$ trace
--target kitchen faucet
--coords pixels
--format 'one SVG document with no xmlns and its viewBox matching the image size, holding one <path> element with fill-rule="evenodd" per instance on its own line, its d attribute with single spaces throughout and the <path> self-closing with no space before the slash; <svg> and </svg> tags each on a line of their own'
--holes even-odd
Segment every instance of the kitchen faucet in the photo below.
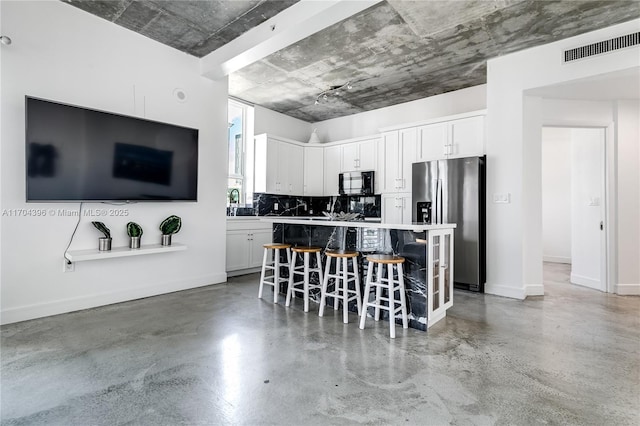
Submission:
<svg viewBox="0 0 640 426">
<path fill-rule="evenodd" d="M 229 193 L 229 204 L 231 207 L 234 203 L 234 194 L 235 192 L 238 201 L 235 207 L 233 207 L 233 216 L 237 216 L 237 206 L 239 203 L 240 194 L 238 189 L 237 188 L 233 188 Z"/>
<path fill-rule="evenodd" d="M 234 197 L 233 195 L 235 192 L 239 205 L 239 201 L 240 195 L 239 191 L 236 187 L 229 192 L 229 203 L 232 204 L 233 204 Z"/>
</svg>

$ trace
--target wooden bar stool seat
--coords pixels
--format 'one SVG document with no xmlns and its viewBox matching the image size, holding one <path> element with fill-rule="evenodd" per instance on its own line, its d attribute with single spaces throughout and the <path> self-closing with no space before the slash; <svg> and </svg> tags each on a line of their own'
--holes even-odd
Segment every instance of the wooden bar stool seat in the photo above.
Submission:
<svg viewBox="0 0 640 426">
<path fill-rule="evenodd" d="M 289 270 L 290 271 L 286 301 L 286 306 L 290 306 L 291 298 L 295 297 L 295 293 L 302 293 L 304 304 L 304 312 L 308 312 L 309 308 L 310 292 L 313 289 L 321 289 L 323 278 L 322 264 L 320 254 L 323 248 L 310 246 L 303 246 L 290 248 L 292 253 Z M 312 267 L 310 263 L 310 256 L 315 253 L 316 260 L 316 267 Z M 317 282 L 311 279 L 313 273 L 317 274 Z M 297 266 L 298 257 L 303 263 Z M 297 276 L 301 276 L 301 280 L 296 280 Z M 301 288 L 296 287 L 301 286 Z"/>
<path fill-rule="evenodd" d="M 368 307 L 374 307 L 374 319 L 378 322 L 381 309 L 389 311 L 390 333 L 390 337 L 395 339 L 395 318 L 397 313 L 401 314 L 403 324 L 403 328 L 408 328 L 408 321 L 405 289 L 403 275 L 403 264 L 406 260 L 402 257 L 392 255 L 376 254 L 365 257 L 369 262 L 364 293 L 363 307 L 360 318 L 360 329 L 364 329 Z M 375 288 L 375 299 L 372 301 L 368 301 L 372 288 Z M 387 296 L 385 298 L 381 292 L 386 289 Z M 387 270 L 386 278 L 384 273 L 385 265 Z M 399 299 L 396 298 L 396 292 L 399 293 Z M 394 271 L 398 277 L 394 276 Z M 398 308 L 395 304 L 399 304 Z"/>
<path fill-rule="evenodd" d="M 327 297 L 333 298 L 333 304 L 334 310 L 338 309 L 339 302 L 342 302 L 343 314 L 343 322 L 348 323 L 348 303 L 355 300 L 357 304 L 358 315 L 360 315 L 362 308 L 359 273 L 358 268 L 358 259 L 359 253 L 354 251 L 326 251 L 325 254 L 327 258 L 324 273 L 324 278 L 321 293 L 319 316 L 323 317 Z M 335 273 L 331 273 L 332 262 L 335 258 Z M 349 271 L 348 262 L 351 259 L 351 271 Z M 349 289 L 349 283 L 353 283 L 353 289 Z M 332 286 L 331 290 L 328 289 Z"/>
<path fill-rule="evenodd" d="M 273 303 L 277 303 L 280 283 L 288 282 L 288 277 L 281 275 L 281 270 L 283 267 L 288 269 L 290 267 L 291 257 L 290 244 L 272 243 L 262 245 L 264 248 L 263 260 L 260 281 L 258 297 L 262 299 L 264 284 L 274 287 Z M 286 251 L 286 262 L 281 262 L 281 250 Z M 272 271 L 271 275 L 267 275 L 267 271 Z"/>
</svg>

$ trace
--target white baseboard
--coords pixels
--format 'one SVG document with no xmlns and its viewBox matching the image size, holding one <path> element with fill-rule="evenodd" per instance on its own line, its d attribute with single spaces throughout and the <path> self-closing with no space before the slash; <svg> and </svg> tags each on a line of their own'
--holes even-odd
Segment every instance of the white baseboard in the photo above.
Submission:
<svg viewBox="0 0 640 426">
<path fill-rule="evenodd" d="M 616 294 L 621 295 L 640 295 L 640 284 L 617 284 L 616 289 Z"/>
<path fill-rule="evenodd" d="M 571 259 L 570 257 L 550 256 L 543 256 L 543 261 L 545 262 L 558 263 L 567 264 L 571 264 Z"/>
<path fill-rule="evenodd" d="M 76 311 L 153 296 L 210 285 L 225 282 L 227 275 L 223 273 L 183 280 L 167 282 L 150 286 L 114 292 L 61 300 L 6 309 L 0 312 L 0 324 L 6 324 Z"/>
<path fill-rule="evenodd" d="M 598 290 L 600 290 L 600 281 L 598 280 L 576 274 L 572 272 L 570 275 L 570 282 L 573 284 L 579 285 L 587 287 Z"/>
<path fill-rule="evenodd" d="M 227 275 L 228 277 L 232 277 L 244 275 L 259 272 L 261 272 L 261 267 L 246 269 L 231 271 L 227 271 Z"/>
<path fill-rule="evenodd" d="M 485 286 L 485 293 L 505 297 L 512 298 L 520 300 L 524 300 L 527 295 L 524 288 L 511 287 L 509 286 L 495 285 L 487 283 Z"/>
<path fill-rule="evenodd" d="M 540 284 L 533 284 L 529 285 L 526 285 L 524 290 L 527 297 L 530 296 L 544 296 L 544 285 Z"/>
</svg>

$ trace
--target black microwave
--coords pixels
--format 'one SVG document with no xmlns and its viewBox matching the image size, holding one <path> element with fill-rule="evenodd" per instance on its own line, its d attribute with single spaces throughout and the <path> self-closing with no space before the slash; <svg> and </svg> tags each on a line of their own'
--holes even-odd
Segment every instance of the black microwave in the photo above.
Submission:
<svg viewBox="0 0 640 426">
<path fill-rule="evenodd" d="M 347 172 L 339 174 L 339 194 L 344 195 L 374 195 L 374 171 L 363 171 L 361 172 Z"/>
</svg>

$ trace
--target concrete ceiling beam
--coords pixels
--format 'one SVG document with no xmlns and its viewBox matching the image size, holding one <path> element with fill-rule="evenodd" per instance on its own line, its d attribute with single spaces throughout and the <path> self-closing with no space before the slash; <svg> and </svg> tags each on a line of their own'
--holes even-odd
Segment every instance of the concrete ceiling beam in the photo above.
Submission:
<svg viewBox="0 0 640 426">
<path fill-rule="evenodd" d="M 205 56 L 201 60 L 202 74 L 206 77 L 216 80 L 223 78 L 231 73 L 240 69 L 286 47 L 368 8 L 383 0 L 302 0 L 218 49 Z"/>
</svg>

